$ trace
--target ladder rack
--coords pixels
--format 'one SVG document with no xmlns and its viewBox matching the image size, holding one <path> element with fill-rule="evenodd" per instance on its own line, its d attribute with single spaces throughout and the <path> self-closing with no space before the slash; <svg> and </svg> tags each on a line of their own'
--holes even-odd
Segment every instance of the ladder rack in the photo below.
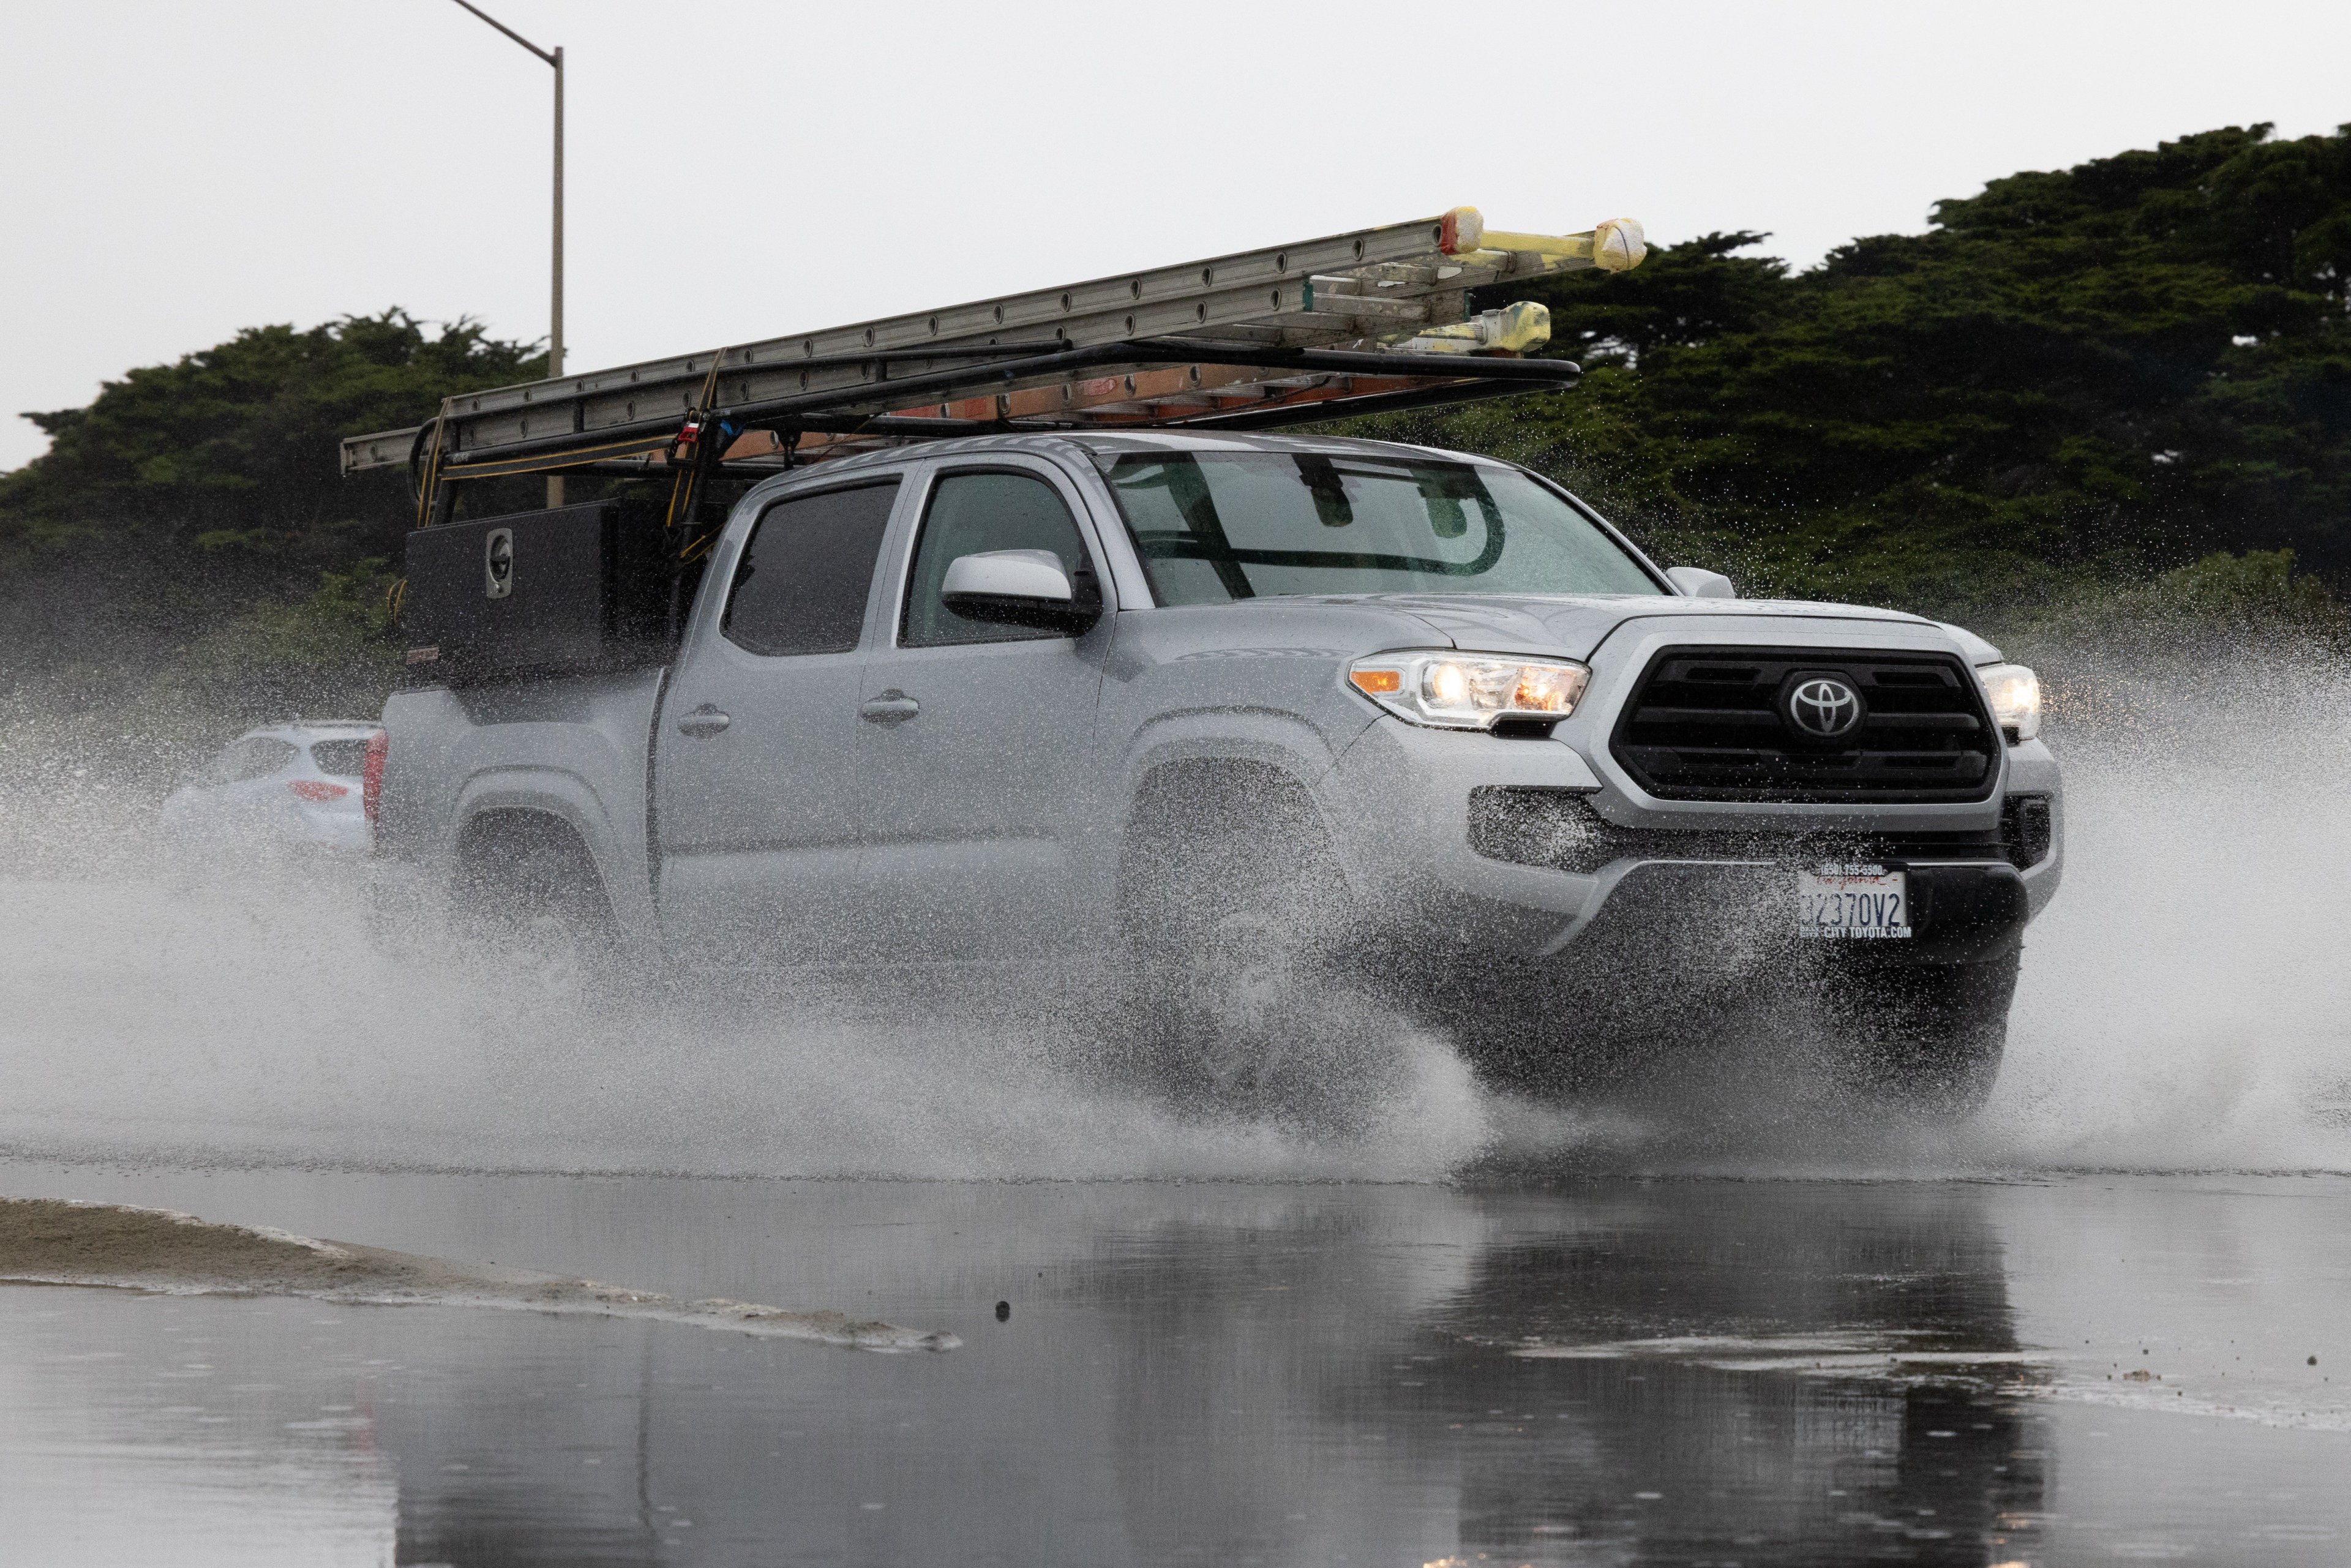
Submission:
<svg viewBox="0 0 2351 1568">
<path fill-rule="evenodd" d="M 521 474 L 680 475 L 756 474 L 897 442 L 1007 431 L 1264 428 L 1572 385 L 1580 371 L 1571 361 L 1518 357 L 1548 340 L 1548 312 L 1534 303 L 1465 317 L 1467 291 L 1489 283 L 1592 267 L 1625 271 L 1645 256 L 1639 224 L 1614 219 L 1583 234 L 1552 236 L 1488 230 L 1476 209 L 1459 207 L 1437 217 L 1345 234 L 450 398 L 427 424 L 345 438 L 343 473 L 406 465 L 417 481 L 420 527 L 446 519 L 457 483 Z"/>
<path fill-rule="evenodd" d="M 1567 361 L 1522 358 L 1550 339 L 1550 313 L 1535 302 L 1467 316 L 1468 290 L 1498 281 L 1597 267 L 1618 274 L 1642 263 L 1645 237 L 1633 219 L 1613 219 L 1574 236 L 1491 231 L 1473 206 L 1437 216 L 931 310 L 448 398 L 429 423 L 343 439 L 343 474 L 408 465 L 420 528 L 450 521 L 461 484 L 520 474 L 673 478 L 667 517 L 685 560 L 705 547 L 703 497 L 716 477 L 747 477 L 899 442 L 1019 430 L 1257 430 L 1573 385 L 1581 370 Z"/>
</svg>

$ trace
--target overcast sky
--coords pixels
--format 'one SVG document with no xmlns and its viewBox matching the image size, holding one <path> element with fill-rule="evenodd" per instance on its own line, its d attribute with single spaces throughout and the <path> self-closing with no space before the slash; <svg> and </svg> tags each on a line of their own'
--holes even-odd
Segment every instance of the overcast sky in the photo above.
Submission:
<svg viewBox="0 0 2351 1568">
<path fill-rule="evenodd" d="M 2303 3 L 1830 3 L 1458 5 L 1192 0 L 1151 4 L 654 4 L 611 0 L 496 0 L 486 7 L 542 46 L 565 46 L 569 76 L 569 366 L 590 368 L 1477 205 L 1495 227 L 1566 231 L 1626 214 L 1665 241 L 1719 228 L 1771 231 L 1771 251 L 1804 264 L 1855 234 L 1922 230 L 1931 204 L 2022 168 L 2053 168 L 2205 128 L 2267 120 L 2294 136 L 2351 120 L 2351 5 Z M 397 304 L 430 320 L 472 314 L 503 335 L 536 340 L 547 330 L 549 69 L 446 0 L 13 0 L 0 23 L 1 412 L 77 406 L 129 367 L 171 361 L 256 323 L 319 321 Z M 0 469 L 37 455 L 44 438 L 22 419 L 0 417 Z"/>
</svg>

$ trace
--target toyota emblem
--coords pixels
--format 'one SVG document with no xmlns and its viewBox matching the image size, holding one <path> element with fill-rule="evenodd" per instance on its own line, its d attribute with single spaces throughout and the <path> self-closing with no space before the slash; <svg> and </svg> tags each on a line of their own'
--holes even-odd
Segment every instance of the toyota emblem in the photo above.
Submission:
<svg viewBox="0 0 2351 1568">
<path fill-rule="evenodd" d="M 1787 699 L 1787 716 L 1792 725 L 1801 733 L 1812 738 L 1825 740 L 1838 739 L 1859 727 L 1864 712 L 1860 695 L 1845 682 L 1832 677 L 1817 676 L 1802 679 L 1790 691 Z"/>
</svg>

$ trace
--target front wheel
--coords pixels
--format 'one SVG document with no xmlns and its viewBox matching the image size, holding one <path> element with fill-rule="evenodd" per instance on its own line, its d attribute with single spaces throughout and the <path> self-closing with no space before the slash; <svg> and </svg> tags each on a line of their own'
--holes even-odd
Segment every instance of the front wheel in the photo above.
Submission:
<svg viewBox="0 0 2351 1568">
<path fill-rule="evenodd" d="M 1212 919 L 1176 951 L 1139 957 L 1134 969 L 1139 984 L 1134 1021 L 1150 1042 L 1153 1075 L 1178 1103 L 1223 1112 L 1244 1112 L 1262 1105 L 1283 1077 L 1284 1061 L 1300 1021 L 1301 983 L 1308 976 L 1293 925 L 1266 912 L 1244 909 Z"/>
<path fill-rule="evenodd" d="M 1404 1058 L 1395 1022 L 1357 998 L 1332 963 L 1346 946 L 1352 914 L 1343 878 L 1304 791 L 1270 774 L 1228 767 L 1186 778 L 1169 770 L 1173 787 L 1144 798 L 1123 871 L 1122 905 L 1128 948 L 1123 1038 L 1143 1079 L 1184 1113 L 1272 1119 L 1316 1134 L 1343 1134 L 1358 1127 L 1393 1086 Z"/>
</svg>

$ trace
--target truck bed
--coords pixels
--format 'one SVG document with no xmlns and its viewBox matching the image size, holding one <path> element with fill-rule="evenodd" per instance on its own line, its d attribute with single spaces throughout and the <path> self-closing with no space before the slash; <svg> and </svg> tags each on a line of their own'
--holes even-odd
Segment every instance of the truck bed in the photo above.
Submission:
<svg viewBox="0 0 2351 1568">
<path fill-rule="evenodd" d="M 664 666 L 621 673 L 410 690 L 394 695 L 385 709 L 388 750 L 379 824 L 386 847 L 406 860 L 445 868 L 455 860 L 457 825 L 507 806 L 559 812 L 580 835 L 606 878 L 614 917 L 623 934 L 641 936 L 653 931 L 649 821 L 651 737 L 668 670 Z"/>
</svg>

